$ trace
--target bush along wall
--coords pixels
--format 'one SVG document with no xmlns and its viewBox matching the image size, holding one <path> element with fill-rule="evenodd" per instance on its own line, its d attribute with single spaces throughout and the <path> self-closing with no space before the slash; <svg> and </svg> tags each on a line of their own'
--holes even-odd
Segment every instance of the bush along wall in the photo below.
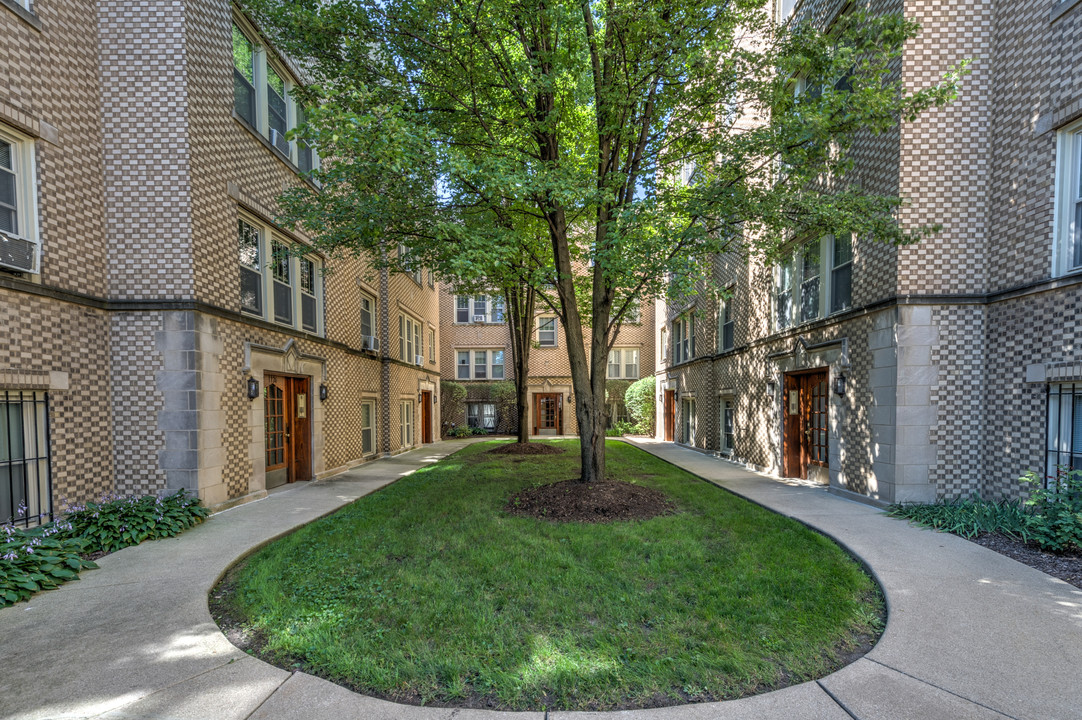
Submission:
<svg viewBox="0 0 1082 720">
<path fill-rule="evenodd" d="M 635 431 L 641 434 L 654 435 L 656 401 L 655 403 L 655 379 L 652 375 L 632 383 L 625 392 L 624 401 L 629 413 L 637 425 Z"/>
<path fill-rule="evenodd" d="M 203 521 L 210 513 L 195 496 L 182 489 L 168 496 L 106 496 L 102 500 L 68 508 L 60 518 L 49 524 L 24 530 L 7 525 L 0 526 L 0 607 L 28 599 L 38 591 L 53 589 L 65 582 L 78 579 L 79 571 L 98 567 L 88 556 L 108 553 L 149 540 L 172 537 Z"/>
</svg>

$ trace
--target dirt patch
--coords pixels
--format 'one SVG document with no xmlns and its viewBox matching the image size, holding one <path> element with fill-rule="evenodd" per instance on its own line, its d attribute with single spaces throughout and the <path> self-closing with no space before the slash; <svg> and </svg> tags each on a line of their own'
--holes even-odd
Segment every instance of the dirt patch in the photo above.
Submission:
<svg viewBox="0 0 1082 720">
<path fill-rule="evenodd" d="M 1064 581 L 1076 587 L 1082 588 L 1082 555 L 1076 554 L 1058 555 L 1040 550 L 1011 537 L 997 534 L 987 534 L 971 540 L 976 543 Z"/>
<path fill-rule="evenodd" d="M 583 483 L 573 479 L 523 490 L 512 497 L 505 508 L 508 513 L 561 522 L 577 522 L 600 523 L 627 520 L 644 520 L 676 512 L 676 506 L 660 491 L 626 482 L 607 480 L 601 482 Z"/>
<path fill-rule="evenodd" d="M 524 455 L 548 455 L 563 454 L 565 450 L 550 444 L 534 442 L 524 443 L 515 442 L 513 443 L 500 445 L 493 449 L 486 452 L 493 454 Z"/>
</svg>

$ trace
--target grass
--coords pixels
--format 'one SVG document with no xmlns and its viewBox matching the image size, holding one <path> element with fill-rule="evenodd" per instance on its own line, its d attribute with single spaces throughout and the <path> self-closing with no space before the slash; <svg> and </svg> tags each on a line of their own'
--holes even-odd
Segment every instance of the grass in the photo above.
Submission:
<svg viewBox="0 0 1082 720">
<path fill-rule="evenodd" d="M 493 443 L 476 444 L 263 548 L 234 574 L 233 608 L 264 641 L 263 656 L 287 667 L 297 667 L 369 694 L 410 702 L 485 705 L 508 709 L 611 709 L 738 697 L 821 676 L 839 665 L 844 655 L 881 630 L 882 605 L 875 583 L 836 544 L 799 524 L 740 499 L 626 444 L 609 442 L 608 469 L 616 477 L 661 489 L 677 503 L 681 512 L 647 521 L 603 525 L 559 524 L 508 515 L 501 509 L 518 489 L 578 476 L 577 442 L 557 441 L 569 451 L 563 455 L 532 457 L 482 455 Z"/>
<path fill-rule="evenodd" d="M 1027 539 L 1025 508 L 1021 503 L 1007 499 L 996 501 L 982 499 L 977 494 L 970 497 L 939 501 L 933 504 L 906 503 L 890 506 L 888 515 L 906 519 L 919 526 L 926 527 L 972 539 L 987 533 L 997 533 L 1023 540 Z"/>
</svg>

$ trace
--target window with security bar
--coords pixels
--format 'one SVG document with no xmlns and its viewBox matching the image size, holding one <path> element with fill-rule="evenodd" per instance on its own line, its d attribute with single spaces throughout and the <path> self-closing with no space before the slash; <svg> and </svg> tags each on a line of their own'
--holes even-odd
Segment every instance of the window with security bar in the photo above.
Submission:
<svg viewBox="0 0 1082 720">
<path fill-rule="evenodd" d="M 43 391 L 0 390 L 0 525 L 15 525 L 27 527 L 49 522 L 53 517 L 52 504 L 47 393 Z"/>
<path fill-rule="evenodd" d="M 1069 470 L 1082 470 L 1082 383 L 1065 383 L 1049 385 L 1047 408 L 1048 426 L 1046 450 L 1046 482 L 1055 481 L 1060 469 Z"/>
</svg>

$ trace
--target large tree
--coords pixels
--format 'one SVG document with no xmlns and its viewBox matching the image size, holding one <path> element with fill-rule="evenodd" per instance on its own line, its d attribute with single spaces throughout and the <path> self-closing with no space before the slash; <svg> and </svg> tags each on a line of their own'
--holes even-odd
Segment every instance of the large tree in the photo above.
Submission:
<svg viewBox="0 0 1082 720">
<path fill-rule="evenodd" d="M 876 196 L 845 178 L 852 165 L 849 150 L 859 135 L 878 134 L 954 96 L 957 70 L 932 87 L 914 91 L 902 88 L 897 70 L 902 46 L 918 29 L 900 17 L 847 13 L 823 33 L 806 23 L 782 28 L 772 23 L 761 0 L 250 0 L 246 5 L 280 48 L 303 61 L 312 82 L 300 97 L 313 108 L 305 134 L 325 158 L 321 193 L 298 190 L 285 199 L 286 218 L 300 223 L 326 248 L 370 252 L 388 242 L 404 242 L 416 258 L 437 268 L 450 255 L 468 257 L 519 243 L 537 255 L 533 285 L 550 301 L 565 329 L 581 444 L 583 481 L 604 478 L 606 360 L 617 330 L 632 305 L 688 284 L 696 261 L 739 245 L 770 260 L 795 239 L 839 230 L 892 243 L 913 242 L 930 229 L 898 226 L 899 197 Z M 547 237 L 543 250 L 533 242 L 538 223 Z"/>
</svg>

